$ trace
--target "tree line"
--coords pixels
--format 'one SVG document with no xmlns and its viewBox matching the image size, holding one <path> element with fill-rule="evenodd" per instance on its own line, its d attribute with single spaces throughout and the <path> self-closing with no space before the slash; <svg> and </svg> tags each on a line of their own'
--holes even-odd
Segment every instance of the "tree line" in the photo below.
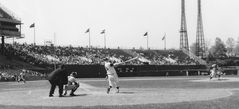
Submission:
<svg viewBox="0 0 239 109">
<path fill-rule="evenodd" d="M 209 46 L 209 40 L 206 44 L 205 42 L 206 51 L 205 49 L 206 55 L 206 57 L 204 59 L 209 63 L 215 63 L 221 65 L 232 66 L 239 65 L 239 39 L 236 41 L 234 38 L 230 37 L 224 42 L 221 38 L 217 37 L 216 38 L 214 44 L 211 46 Z M 196 43 L 193 43 L 190 47 L 190 51 L 195 54 L 196 54 Z"/>
</svg>

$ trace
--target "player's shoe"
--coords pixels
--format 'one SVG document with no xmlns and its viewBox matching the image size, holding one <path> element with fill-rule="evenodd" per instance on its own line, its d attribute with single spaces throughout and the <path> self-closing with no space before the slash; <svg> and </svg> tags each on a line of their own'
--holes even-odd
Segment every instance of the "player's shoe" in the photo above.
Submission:
<svg viewBox="0 0 239 109">
<path fill-rule="evenodd" d="M 65 91 L 63 95 L 67 95 L 67 91 Z"/>
<path fill-rule="evenodd" d="M 72 93 L 72 94 L 69 95 L 71 96 L 76 96 L 76 95 Z"/>
<path fill-rule="evenodd" d="M 53 95 L 49 95 L 49 97 L 53 97 Z"/>
<path fill-rule="evenodd" d="M 210 77 L 210 81 L 212 78 L 213 77 Z"/>
</svg>

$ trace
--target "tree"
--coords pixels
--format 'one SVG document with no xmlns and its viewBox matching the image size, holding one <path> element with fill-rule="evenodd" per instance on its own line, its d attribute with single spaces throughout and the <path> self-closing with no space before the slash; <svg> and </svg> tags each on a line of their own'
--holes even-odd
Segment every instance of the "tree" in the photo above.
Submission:
<svg viewBox="0 0 239 109">
<path fill-rule="evenodd" d="M 233 52 L 234 52 L 236 56 L 239 56 L 239 39 L 238 37 L 237 42 L 234 48 Z"/>
<path fill-rule="evenodd" d="M 209 54 L 207 56 L 206 60 L 209 64 L 210 61 L 215 61 L 215 59 L 210 51 Z"/>
<path fill-rule="evenodd" d="M 235 46 L 235 40 L 231 37 L 229 37 L 226 42 L 226 44 L 227 48 L 226 46 L 228 56 L 233 56 L 234 52 L 233 54 L 233 50 Z"/>
<path fill-rule="evenodd" d="M 222 58 L 228 56 L 226 54 L 227 50 L 224 43 L 223 43 L 221 39 L 217 37 L 215 41 L 215 45 L 211 47 L 213 48 L 210 49 L 210 51 L 213 56 L 213 57 L 218 58 Z"/>
</svg>

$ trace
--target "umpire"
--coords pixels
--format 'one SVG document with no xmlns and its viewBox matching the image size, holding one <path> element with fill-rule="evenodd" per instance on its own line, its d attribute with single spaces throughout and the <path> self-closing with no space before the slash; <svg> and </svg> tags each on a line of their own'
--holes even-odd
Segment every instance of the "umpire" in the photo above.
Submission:
<svg viewBox="0 0 239 109">
<path fill-rule="evenodd" d="M 59 92 L 59 97 L 62 97 L 63 95 L 62 96 L 63 92 L 63 86 L 65 83 L 66 85 L 68 81 L 67 76 L 68 76 L 66 70 L 65 71 L 65 67 L 64 65 L 60 65 L 59 68 L 58 68 L 52 72 L 48 75 L 48 79 L 51 85 L 50 91 L 49 93 L 49 97 L 53 97 L 54 91 L 56 87 L 57 86 L 58 86 Z"/>
</svg>

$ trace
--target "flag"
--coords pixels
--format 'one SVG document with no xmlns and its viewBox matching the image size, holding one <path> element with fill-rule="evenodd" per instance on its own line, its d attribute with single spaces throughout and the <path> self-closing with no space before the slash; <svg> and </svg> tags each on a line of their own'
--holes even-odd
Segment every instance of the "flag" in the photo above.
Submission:
<svg viewBox="0 0 239 109">
<path fill-rule="evenodd" d="M 90 32 L 90 28 L 88 28 L 85 33 L 86 33 Z"/>
<path fill-rule="evenodd" d="M 31 28 L 35 27 L 35 23 L 34 23 L 30 25 L 30 29 Z"/>
<path fill-rule="evenodd" d="M 147 31 L 144 35 L 144 36 L 148 36 L 148 32 Z"/>
<path fill-rule="evenodd" d="M 103 30 L 102 31 L 100 34 L 104 34 L 105 33 L 105 29 Z"/>
<path fill-rule="evenodd" d="M 162 39 L 162 40 L 166 40 L 165 39 L 166 34 L 165 34 Z"/>
</svg>

